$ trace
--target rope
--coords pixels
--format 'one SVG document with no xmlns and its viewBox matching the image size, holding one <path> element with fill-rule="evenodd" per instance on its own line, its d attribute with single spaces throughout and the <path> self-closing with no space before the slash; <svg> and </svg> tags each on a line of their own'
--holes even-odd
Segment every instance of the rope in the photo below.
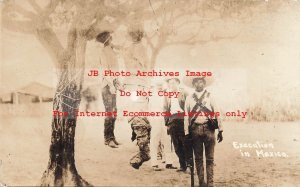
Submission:
<svg viewBox="0 0 300 187">
<path fill-rule="evenodd" d="M 75 80 L 76 77 L 77 79 L 77 77 L 81 71 L 76 72 L 78 73 L 73 77 L 73 79 L 70 80 L 66 85 L 60 92 L 55 92 L 58 93 L 60 95 L 70 84 L 71 82 Z"/>
<path fill-rule="evenodd" d="M 76 79 L 81 72 L 82 71 L 78 71 L 74 77 L 67 83 L 63 89 L 59 92 L 56 91 L 55 96 L 56 94 L 56 100 L 57 98 L 61 103 L 62 101 L 61 102 L 61 98 L 62 97 L 58 98 L 57 97 L 62 96 L 63 96 L 76 101 L 76 100 L 79 101 L 80 101 L 80 98 L 76 99 L 77 98 L 73 98 L 69 96 L 67 96 L 61 93 L 70 85 L 70 83 Z"/>
<path fill-rule="evenodd" d="M 62 101 L 62 96 L 66 97 L 67 98 L 71 99 L 76 102 L 76 101 L 80 101 L 82 99 L 78 98 L 73 98 L 69 96 L 62 94 L 63 91 L 69 86 L 71 82 L 75 80 L 78 76 L 79 74 L 80 76 L 81 71 L 78 71 L 75 75 L 65 86 L 62 90 L 58 92 L 57 90 L 55 93 L 55 99 L 58 100 L 58 103 L 61 103 L 75 110 L 76 109 L 77 109 Z M 57 131 L 58 129 L 54 123 L 53 127 L 54 125 L 54 130 Z"/>
<path fill-rule="evenodd" d="M 80 99 L 75 99 L 71 97 L 64 95 L 65 94 L 60 94 L 60 95 L 68 98 L 74 100 L 82 100 Z"/>
<path fill-rule="evenodd" d="M 129 85 L 138 86 L 146 88 L 150 88 L 150 87 L 142 85 L 134 84 L 123 84 L 125 85 Z"/>
<path fill-rule="evenodd" d="M 78 109 L 76 108 L 75 108 L 67 104 L 62 101 L 60 102 L 63 104 L 64 104 L 69 107 L 73 109 Z"/>
<path fill-rule="evenodd" d="M 159 23 L 157 19 L 156 13 L 153 8 L 151 1 L 152 0 L 149 0 L 149 4 L 155 17 L 155 21 L 158 28 L 159 27 Z M 158 29 L 157 30 L 158 32 Z"/>
</svg>

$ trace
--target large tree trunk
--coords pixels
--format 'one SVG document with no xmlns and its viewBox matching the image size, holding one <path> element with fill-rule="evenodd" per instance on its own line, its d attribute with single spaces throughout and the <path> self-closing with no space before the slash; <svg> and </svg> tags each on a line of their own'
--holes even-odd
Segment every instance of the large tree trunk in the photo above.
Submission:
<svg viewBox="0 0 300 187">
<path fill-rule="evenodd" d="M 57 87 L 53 104 L 53 111 L 67 112 L 68 116 L 53 116 L 52 123 L 52 132 L 50 150 L 50 157 L 46 171 L 43 174 L 41 181 L 41 186 L 90 186 L 90 184 L 81 178 L 76 168 L 74 155 L 74 143 L 76 124 L 77 119 L 76 115 L 76 111 L 79 107 L 80 101 L 84 70 L 84 59 L 86 43 L 85 39 L 83 37 L 79 37 L 75 30 L 74 37 L 72 39 L 74 43 L 68 50 L 64 52 L 64 58 L 60 59 L 63 65 L 59 74 L 59 82 Z"/>
</svg>

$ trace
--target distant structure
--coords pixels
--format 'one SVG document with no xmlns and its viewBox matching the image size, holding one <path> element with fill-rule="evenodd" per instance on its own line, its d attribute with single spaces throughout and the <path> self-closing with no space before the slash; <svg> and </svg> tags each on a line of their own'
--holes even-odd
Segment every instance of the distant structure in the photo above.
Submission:
<svg viewBox="0 0 300 187">
<path fill-rule="evenodd" d="M 54 92 L 54 88 L 47 86 L 37 82 L 31 82 L 31 83 L 19 89 L 6 92 L 0 93 L 0 103 L 3 104 L 18 104 L 35 103 L 48 102 L 52 102 L 53 100 Z"/>
</svg>

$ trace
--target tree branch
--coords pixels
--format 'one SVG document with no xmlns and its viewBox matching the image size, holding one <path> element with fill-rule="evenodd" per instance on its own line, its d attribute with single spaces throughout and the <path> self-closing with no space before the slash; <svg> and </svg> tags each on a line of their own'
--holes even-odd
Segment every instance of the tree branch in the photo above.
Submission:
<svg viewBox="0 0 300 187">
<path fill-rule="evenodd" d="M 42 8 L 37 4 L 35 0 L 27 0 L 28 2 L 37 13 L 40 14 L 42 13 Z"/>
<path fill-rule="evenodd" d="M 61 59 L 64 49 L 60 42 L 55 33 L 52 29 L 45 26 L 42 27 L 37 29 L 36 32 L 36 36 L 37 38 L 45 48 L 53 59 L 55 63 L 56 67 L 60 67 L 60 65 L 59 63 Z"/>
<path fill-rule="evenodd" d="M 6 3 L 5 5 L 4 3 L 3 13 L 7 15 L 8 16 L 9 14 L 14 12 L 20 14 L 26 18 L 33 20 L 37 15 L 30 11 L 26 10 L 22 7 L 14 3 Z"/>
<path fill-rule="evenodd" d="M 175 41 L 169 42 L 167 41 L 165 45 L 166 46 L 182 44 L 185 45 L 190 45 L 201 44 L 201 45 L 211 42 L 216 42 L 222 40 L 230 40 L 235 38 L 242 32 L 240 32 L 236 34 L 231 36 L 216 36 L 212 34 L 210 36 L 207 40 L 200 39 L 196 40 L 192 40 L 190 37 L 188 40 Z M 195 37 L 197 36 L 193 37 L 193 38 L 197 38 Z"/>
<path fill-rule="evenodd" d="M 50 1 L 49 3 L 43 11 L 42 16 L 44 17 L 48 17 L 53 11 L 54 13 L 54 11 L 61 0 L 50 0 Z"/>
<path fill-rule="evenodd" d="M 103 4 L 98 4 L 97 12 L 95 13 L 94 20 L 95 20 L 91 25 L 87 32 L 86 36 L 88 40 L 94 39 L 98 33 L 99 34 L 100 32 L 107 31 L 111 32 L 113 31 L 118 27 L 119 27 L 124 20 L 126 20 L 128 15 L 127 16 L 126 11 L 124 11 L 118 6 L 120 8 L 113 8 L 107 7 Z M 110 16 L 114 18 L 114 20 L 112 23 L 106 22 L 108 21 L 103 21 L 103 18 L 106 16 Z M 124 6 L 123 4 L 122 7 Z"/>
<path fill-rule="evenodd" d="M 147 43 L 150 47 L 152 51 L 154 50 L 154 46 L 149 36 L 146 36 L 145 38 L 147 42 Z"/>
<path fill-rule="evenodd" d="M 4 28 L 13 32 L 19 32 L 27 34 L 32 34 L 34 31 L 34 23 L 31 21 L 20 21 L 10 20 L 3 18 L 2 17 L 2 22 L 3 28 Z"/>
</svg>

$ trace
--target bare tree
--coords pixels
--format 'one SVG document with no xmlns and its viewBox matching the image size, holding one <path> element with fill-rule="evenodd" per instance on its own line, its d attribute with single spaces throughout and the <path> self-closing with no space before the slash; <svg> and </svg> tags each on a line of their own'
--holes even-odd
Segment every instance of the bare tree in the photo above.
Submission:
<svg viewBox="0 0 300 187">
<path fill-rule="evenodd" d="M 42 177 L 41 185 L 46 186 L 61 186 L 68 185 L 85 186 L 90 185 L 78 173 L 75 165 L 74 154 L 74 143 L 76 123 L 76 119 L 75 110 L 78 109 L 81 99 L 81 94 L 85 63 L 85 55 L 86 45 L 88 41 L 94 39 L 97 34 L 102 31 L 108 31 L 116 29 L 121 24 L 127 26 L 133 23 L 138 18 L 142 23 L 155 25 L 148 31 L 146 37 L 147 43 L 151 50 L 151 57 L 150 64 L 144 65 L 150 69 L 155 67 L 156 59 L 160 51 L 166 46 L 180 44 L 204 44 L 208 42 L 234 38 L 238 35 L 240 31 L 233 31 L 226 35 L 222 34 L 211 33 L 207 38 L 199 35 L 206 31 L 211 22 L 228 17 L 239 20 L 246 21 L 254 8 L 263 5 L 264 1 L 232 0 L 213 1 L 195 0 L 166 0 L 162 1 L 156 0 L 134 0 L 122 1 L 116 0 L 107 2 L 103 0 L 49 0 L 39 1 L 33 0 L 21 1 L 7 0 L 2 3 L 2 24 L 4 28 L 14 32 L 19 32 L 35 36 L 38 40 L 46 49 L 53 61 L 58 71 L 58 76 L 59 80 L 53 102 L 53 110 L 67 112 L 68 116 L 53 116 L 52 123 L 52 132 L 50 150 L 50 157 L 48 166 Z M 55 31 L 63 26 L 67 31 L 67 41 L 64 46 Z M 195 29 L 190 33 L 186 35 L 180 35 L 180 30 L 187 27 L 188 23 L 194 25 Z M 104 21 L 107 18 L 112 18 L 111 22 Z"/>
<path fill-rule="evenodd" d="M 107 7 L 103 0 L 88 1 L 76 0 L 49 0 L 45 7 L 41 5 L 44 1 L 35 2 L 35 0 L 17 1 L 3 1 L 2 18 L 2 23 L 4 28 L 13 32 L 20 32 L 26 34 L 30 34 L 37 38 L 40 43 L 44 46 L 52 59 L 58 71 L 58 77 L 59 79 L 53 103 L 53 110 L 69 114 L 66 116 L 53 116 L 52 121 L 52 130 L 50 150 L 50 157 L 47 168 L 42 177 L 41 186 L 63 186 L 67 185 L 86 186 L 91 185 L 78 174 L 75 164 L 74 153 L 74 143 L 76 124 L 76 117 L 75 112 L 78 108 L 81 100 L 81 94 L 85 63 L 85 52 L 87 41 L 95 38 L 97 34 L 103 31 L 111 31 L 114 27 L 118 26 L 121 21 L 126 19 L 130 20 L 131 16 L 130 12 L 138 12 L 142 15 L 145 4 L 134 1 L 120 4 L 116 1 L 116 5 Z M 68 32 L 65 47 L 59 39 L 54 29 L 64 26 Z M 103 19 L 107 17 L 111 17 L 115 20 L 108 24 Z M 31 9 L 26 9 L 29 5 Z"/>
<path fill-rule="evenodd" d="M 153 12 L 153 19 L 149 20 L 149 21 L 152 26 L 152 30 L 148 31 L 146 38 L 148 46 L 151 50 L 150 65 L 150 69 L 153 69 L 159 53 L 163 48 L 173 45 L 203 45 L 209 42 L 217 42 L 221 40 L 230 40 L 236 38 L 243 31 L 233 26 L 237 26 L 251 22 L 255 12 L 259 12 L 255 9 L 260 6 L 264 6 L 263 12 L 276 7 L 279 3 L 268 4 L 264 1 L 234 0 L 226 0 L 216 1 L 212 0 L 206 1 L 193 0 L 161 1 L 158 9 L 155 5 L 159 2 L 149 0 L 150 6 Z M 212 28 L 216 23 L 221 26 L 232 24 L 232 28 L 226 26 L 226 30 L 218 30 L 218 28 Z M 188 33 L 184 33 L 188 28 L 192 29 Z"/>
<path fill-rule="evenodd" d="M 59 80 L 53 102 L 53 110 L 67 112 L 68 116 L 53 116 L 52 123 L 52 132 L 50 150 L 50 157 L 47 169 L 44 173 L 42 178 L 41 185 L 45 186 L 49 185 L 54 186 L 74 185 L 79 186 L 89 185 L 78 173 L 75 165 L 74 154 L 74 142 L 76 122 L 75 110 L 78 109 L 81 99 L 81 93 L 84 71 L 85 61 L 85 50 L 87 41 L 93 38 L 102 30 L 110 30 L 111 28 L 105 26 L 105 24 L 99 24 L 107 12 L 105 9 L 103 1 L 97 1 L 89 2 L 77 0 L 71 1 L 51 0 L 44 8 L 34 0 L 28 0 L 26 3 L 30 4 L 34 11 L 27 10 L 20 4 L 16 1 L 8 1 L 4 2 L 2 17 L 3 26 L 7 29 L 16 32 L 31 34 L 36 37 L 45 48 L 53 60 L 58 71 Z M 64 23 L 68 29 L 67 42 L 64 48 L 55 31 L 55 27 L 63 25 Z M 57 21 L 52 18 L 58 17 Z"/>
</svg>

